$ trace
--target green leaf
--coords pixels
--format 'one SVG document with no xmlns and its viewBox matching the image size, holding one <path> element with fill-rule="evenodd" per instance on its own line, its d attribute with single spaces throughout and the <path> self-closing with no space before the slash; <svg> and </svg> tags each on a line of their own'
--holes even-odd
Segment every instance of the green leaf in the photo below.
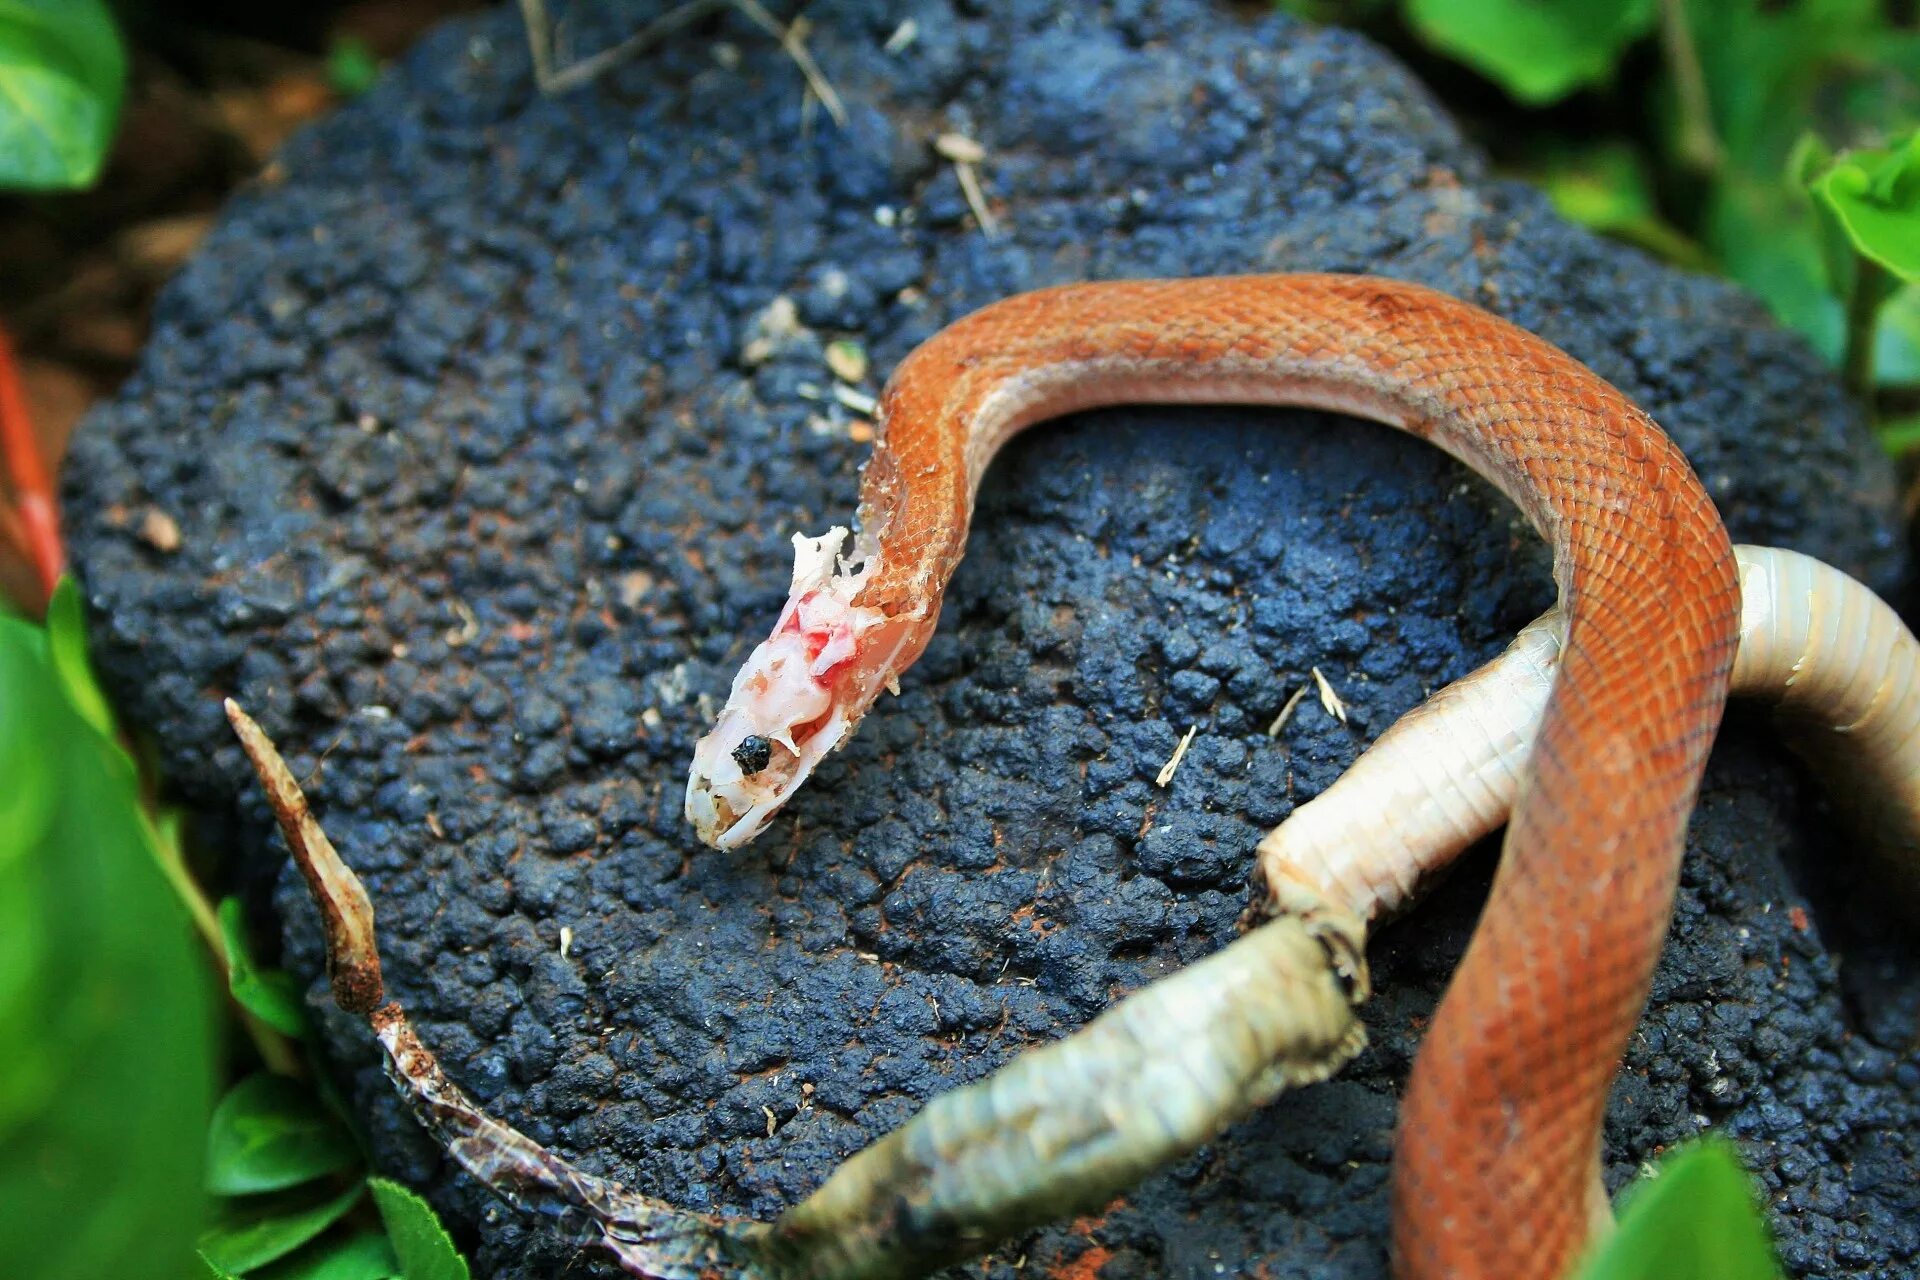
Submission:
<svg viewBox="0 0 1920 1280">
<path fill-rule="evenodd" d="M 222 1195 L 242 1195 L 282 1189 L 357 1165 L 359 1153 L 342 1124 L 321 1105 L 308 1086 L 264 1071 L 241 1081 L 220 1100 L 207 1135 L 207 1189 Z"/>
<path fill-rule="evenodd" d="M 77 586 L 71 576 L 62 576 L 49 600 L 46 622 L 51 658 L 66 696 L 81 716 L 109 741 L 116 740 L 117 728 L 111 709 L 94 676 L 89 662 L 83 608 Z"/>
<path fill-rule="evenodd" d="M 124 90 L 127 58 L 104 0 L 0 0 L 0 186 L 34 190 L 74 189 L 91 185 L 98 173 L 112 139 Z"/>
<path fill-rule="evenodd" d="M 310 1191 L 273 1197 L 264 1202 L 246 1201 L 224 1201 L 219 1220 L 200 1235 L 199 1247 L 205 1261 L 225 1271 L 245 1273 L 293 1253 L 345 1216 L 362 1196 L 366 1184 L 357 1183 L 343 1192 L 315 1202 Z"/>
<path fill-rule="evenodd" d="M 1667 1157 L 1653 1176 L 1634 1185 L 1626 1191 L 1617 1229 L 1580 1273 L 1581 1280 L 1777 1280 L 1781 1273 L 1750 1183 L 1731 1143 L 1712 1137 L 1682 1147 Z"/>
<path fill-rule="evenodd" d="M 1845 232 L 1854 250 L 1908 284 L 1920 279 L 1920 130 L 1889 148 L 1844 152 L 1811 181 L 1809 189 L 1822 208 L 1830 212 Z"/>
<path fill-rule="evenodd" d="M 375 1178 L 369 1184 L 406 1280 L 471 1280 L 468 1265 L 456 1249 L 431 1207 L 415 1193 L 392 1181 Z"/>
<path fill-rule="evenodd" d="M 283 971 L 259 969 L 251 953 L 242 903 L 236 898 L 228 897 L 220 902 L 218 910 L 228 968 L 231 993 L 239 1004 L 278 1031 L 295 1038 L 305 1037 L 308 1030 L 307 1018 L 293 979 Z"/>
<path fill-rule="evenodd" d="M 368 1231 L 339 1240 L 322 1239 L 277 1262 L 256 1280 L 386 1280 L 402 1275 L 393 1249 L 384 1234 Z"/>
<path fill-rule="evenodd" d="M 1653 28 L 1657 0 L 1407 0 L 1406 13 L 1411 24 L 1427 43 L 1488 75 L 1522 103 L 1541 104 L 1555 101 L 1585 86 L 1609 79 L 1624 49 Z"/>
<path fill-rule="evenodd" d="M 212 1104 L 214 1007 L 206 967 L 182 911 L 151 855 L 131 769 L 124 754 L 87 723 L 65 697 L 44 630 L 0 616 L 0 953 L 0 1234 L 9 1280 L 95 1280 L 103 1276 L 181 1277 L 194 1268 L 193 1233 L 201 1214 L 205 1125 Z"/>
</svg>

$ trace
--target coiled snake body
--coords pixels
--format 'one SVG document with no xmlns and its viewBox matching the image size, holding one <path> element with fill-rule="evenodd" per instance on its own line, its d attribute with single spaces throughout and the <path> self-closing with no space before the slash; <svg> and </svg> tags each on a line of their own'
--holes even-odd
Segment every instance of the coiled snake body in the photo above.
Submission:
<svg viewBox="0 0 1920 1280">
<path fill-rule="evenodd" d="M 1421 1050 L 1402 1110 L 1395 1161 L 1394 1211 L 1397 1266 L 1409 1278 L 1514 1274 L 1560 1276 L 1577 1259 L 1604 1204 L 1597 1179 L 1598 1136 L 1609 1082 L 1641 1009 L 1668 922 L 1684 828 L 1723 706 L 1740 617 L 1733 549 L 1712 503 L 1675 445 L 1620 393 L 1552 345 L 1482 311 L 1425 288 L 1373 278 L 1306 275 L 1080 284 L 1009 298 L 953 324 L 902 362 L 881 401 L 882 434 L 862 487 L 862 534 L 850 558 L 835 561 L 840 536 L 801 546 L 794 593 L 773 636 L 748 660 L 712 735 L 701 744 L 688 790 L 688 814 L 708 842 L 729 847 L 750 838 L 925 645 L 964 542 L 978 482 L 996 450 L 1021 427 L 1074 410 L 1139 401 L 1310 406 L 1376 419 L 1431 441 L 1468 463 L 1513 499 L 1551 543 L 1565 624 L 1562 659 L 1483 920 Z"/>
</svg>

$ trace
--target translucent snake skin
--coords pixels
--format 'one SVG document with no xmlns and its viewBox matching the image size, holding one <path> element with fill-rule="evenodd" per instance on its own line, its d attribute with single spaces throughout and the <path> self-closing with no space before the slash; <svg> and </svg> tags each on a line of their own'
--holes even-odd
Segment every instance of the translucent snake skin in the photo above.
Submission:
<svg viewBox="0 0 1920 1280">
<path fill-rule="evenodd" d="M 985 308 L 940 332 L 903 361 L 881 400 L 881 436 L 862 488 L 862 534 L 849 560 L 834 560 L 840 539 L 798 542 L 794 595 L 770 639 L 749 659 L 689 778 L 687 812 L 706 841 L 728 847 L 749 840 L 927 644 L 947 581 L 962 553 L 977 485 L 996 450 L 1023 426 L 1079 409 L 1127 403 L 1232 403 L 1317 407 L 1375 419 L 1429 440 L 1468 463 L 1514 500 L 1552 544 L 1565 632 L 1559 668 L 1509 825 L 1504 854 L 1482 922 L 1426 1037 L 1402 1108 L 1394 1169 L 1395 1266 L 1403 1277 L 1559 1277 L 1575 1265 L 1606 1209 L 1597 1175 L 1599 1133 L 1609 1083 L 1641 1010 L 1668 921 L 1686 820 L 1722 710 L 1739 627 L 1739 581 L 1730 543 L 1713 505 L 1675 445 L 1620 393 L 1552 345 L 1469 305 L 1417 286 L 1366 277 L 1301 275 L 1086 284 L 1021 295 Z"/>
</svg>

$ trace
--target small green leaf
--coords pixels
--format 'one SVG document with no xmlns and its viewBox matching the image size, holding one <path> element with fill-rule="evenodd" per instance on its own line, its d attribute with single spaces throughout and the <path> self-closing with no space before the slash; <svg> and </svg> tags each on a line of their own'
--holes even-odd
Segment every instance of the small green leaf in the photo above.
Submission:
<svg viewBox="0 0 1920 1280">
<path fill-rule="evenodd" d="M 104 0 L 0 0 L 0 186 L 31 190 L 73 189 L 90 185 L 98 173 L 112 139 L 124 90 L 127 58 Z"/>
<path fill-rule="evenodd" d="M 107 700 L 97 684 L 89 662 L 82 604 L 77 586 L 71 576 L 65 576 L 57 583 L 49 601 L 46 621 L 51 658 L 67 698 L 84 719 L 109 741 L 116 740 L 117 727 Z"/>
<path fill-rule="evenodd" d="M 1844 230 L 1855 251 L 1878 264 L 1904 283 L 1920 280 L 1920 130 L 1890 148 L 1844 152 L 1811 181 L 1810 190 L 1818 204 L 1830 212 Z"/>
<path fill-rule="evenodd" d="M 372 87 L 379 74 L 379 64 L 369 47 L 360 39 L 349 36 L 335 39 L 328 50 L 326 61 L 327 79 L 332 88 L 343 97 L 351 98 L 362 95 Z"/>
<path fill-rule="evenodd" d="M 260 1072 L 240 1082 L 218 1103 L 208 1133 L 207 1189 L 222 1195 L 243 1195 L 288 1188 L 332 1172 L 353 1168 L 360 1154 L 342 1124 L 324 1109 L 308 1087 L 283 1077 Z"/>
<path fill-rule="evenodd" d="M 229 1201 L 223 1205 L 219 1221 L 200 1235 L 199 1246 L 203 1259 L 215 1268 L 243 1274 L 286 1256 L 314 1239 L 351 1210 L 366 1188 L 361 1182 L 342 1192 L 314 1202 L 309 1191 L 272 1197 L 265 1202 Z"/>
<path fill-rule="evenodd" d="M 1581 1280 L 1777 1280 L 1781 1273 L 1748 1178 L 1731 1143 L 1711 1137 L 1682 1147 L 1664 1159 L 1653 1177 L 1631 1186 L 1625 1194 L 1618 1227 L 1580 1273 Z"/>
<path fill-rule="evenodd" d="M 1429 44 L 1486 74 L 1523 103 L 1542 104 L 1558 100 L 1585 86 L 1609 79 L 1624 49 L 1654 27 L 1656 0 L 1412 0 L 1407 0 L 1406 13 L 1413 27 Z"/>
<path fill-rule="evenodd" d="M 231 993 L 240 1005 L 283 1034 L 297 1038 L 307 1035 L 308 1023 L 294 980 L 283 971 L 259 969 L 251 954 L 242 904 L 237 898 L 229 897 L 220 902 L 218 910 L 228 967 Z"/>
<path fill-rule="evenodd" d="M 387 1280 L 402 1275 L 393 1249 L 385 1235 L 371 1230 L 341 1239 L 324 1238 L 277 1262 L 256 1280 Z"/>
<path fill-rule="evenodd" d="M 392 1181 L 375 1178 L 369 1184 L 406 1280 L 470 1280 L 469 1267 L 453 1244 L 431 1207 L 415 1193 Z"/>
</svg>

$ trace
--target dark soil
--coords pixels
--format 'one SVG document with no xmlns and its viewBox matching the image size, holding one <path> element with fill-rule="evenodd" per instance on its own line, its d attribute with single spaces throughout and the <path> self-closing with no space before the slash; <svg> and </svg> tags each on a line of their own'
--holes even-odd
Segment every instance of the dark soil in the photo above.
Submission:
<svg viewBox="0 0 1920 1280">
<path fill-rule="evenodd" d="M 561 99 L 536 96 L 517 19 L 506 11 L 441 27 L 372 93 L 293 141 L 160 299 L 155 335 L 127 389 L 80 433 L 68 479 L 74 553 L 96 610 L 99 660 L 121 704 L 159 742 L 167 777 L 209 814 L 232 813 L 277 887 L 291 964 L 318 979 L 318 934 L 218 710 L 234 693 L 287 749 L 334 838 L 370 883 L 391 982 L 454 1077 L 500 1115 L 572 1157 L 682 1205 L 771 1216 L 935 1093 L 981 1075 L 1232 937 L 1254 840 L 1423 694 L 1494 652 L 1550 595 L 1543 554 L 1509 507 L 1457 465 L 1390 431 L 1321 415 L 1147 410 L 1094 414 L 1033 433 L 996 465 L 935 645 L 762 842 L 735 856 L 699 850 L 678 815 L 690 745 L 785 594 L 789 537 L 850 515 L 866 424 L 832 398 L 822 344 L 852 337 L 882 373 L 940 324 L 1008 292 L 1075 278 L 1306 268 L 1374 271 L 1440 286 L 1545 334 L 1628 391 L 1684 444 L 1740 539 L 1798 546 L 1891 587 L 1902 570 L 1890 476 L 1855 413 L 1813 355 L 1727 285 L 1678 274 L 1558 222 L 1536 194 L 1496 182 L 1420 87 L 1362 40 L 1179 0 L 1091 5 L 828 2 L 811 5 L 812 45 L 852 113 L 844 130 L 806 103 L 795 65 L 756 28 L 726 16 Z M 1689 845 L 1674 936 L 1608 1123 L 1609 1183 L 1709 1125 L 1741 1140 L 1795 1275 L 1909 1276 L 1920 1253 L 1920 1071 L 1911 1054 L 1918 974 L 1830 815 L 1761 726 L 1736 722 L 1717 751 Z M 1282 1100 L 1095 1219 L 1044 1231 L 997 1253 L 993 1275 L 1380 1277 L 1386 1269 L 1389 1136 L 1408 1061 L 1473 921 L 1491 863 L 1484 853 L 1374 947 L 1373 1048 L 1336 1081 Z M 599 1273 L 453 1171 L 398 1109 L 364 1032 L 336 1014 L 325 1030 L 385 1171 L 426 1187 L 495 1278 Z M 1000 236 L 981 233 L 936 134 L 976 138 Z M 1317 664 L 1354 709 L 1344 728 L 1307 702 L 1277 742 L 1263 729 Z M 574 30 L 582 51 L 610 42 L 652 10 L 609 4 Z M 805 329 L 759 345 L 756 319 L 785 295 Z M 1152 780 L 1190 724 L 1200 730 L 1170 788 Z M 170 554 L 139 535 L 150 508 L 179 526 Z M 909 13 L 916 38 L 885 49 Z"/>
</svg>

